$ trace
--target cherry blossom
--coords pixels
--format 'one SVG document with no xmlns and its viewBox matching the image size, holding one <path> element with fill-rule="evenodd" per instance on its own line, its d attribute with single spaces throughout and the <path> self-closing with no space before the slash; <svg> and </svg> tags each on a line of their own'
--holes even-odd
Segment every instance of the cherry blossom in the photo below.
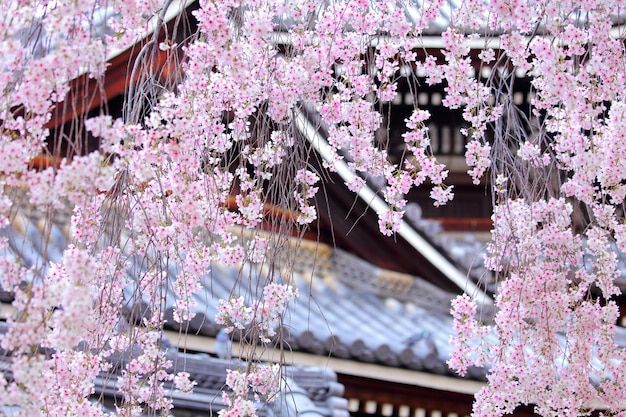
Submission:
<svg viewBox="0 0 626 417">
<path fill-rule="evenodd" d="M 487 366 L 489 384 L 477 395 L 474 416 L 499 416 L 531 402 L 542 415 L 579 415 L 597 400 L 615 411 L 625 402 L 624 353 L 614 343 L 619 250 L 626 246 L 622 201 L 626 194 L 624 49 L 621 31 L 623 3 L 616 1 L 463 1 L 452 13 L 437 51 L 424 47 L 422 34 L 439 23 L 445 0 L 425 1 L 416 9 L 410 3 L 362 1 L 275 1 L 239 3 L 231 0 L 201 1 L 191 17 L 198 21 L 198 33 L 180 40 L 166 23 L 167 16 L 184 12 L 178 1 L 5 1 L 0 26 L 0 128 L 0 225 L 11 224 L 15 190 L 50 220 L 58 214 L 70 213 L 70 246 L 53 263 L 28 265 L 12 256 L 6 239 L 0 240 L 0 288 L 13 293 L 15 314 L 0 346 L 11 353 L 12 381 L 0 376 L 0 405 L 18 406 L 22 415 L 102 415 L 89 401 L 97 374 L 110 368 L 112 358 L 132 347 L 138 354 L 123 364 L 117 414 L 131 416 L 147 410 L 171 410 L 170 389 L 187 392 L 194 387 L 185 371 L 174 376 L 160 346 L 166 304 L 174 308 L 174 319 L 183 323 L 194 318 L 197 297 L 214 265 L 272 264 L 282 236 L 302 236 L 317 217 L 316 196 L 327 173 L 344 166 L 355 176 L 346 187 L 358 192 L 376 177 L 382 180 L 378 191 L 388 207 L 378 213 L 381 233 L 390 236 L 399 230 L 411 188 L 428 186 L 435 206 L 454 198 L 447 170 L 432 152 L 427 124 L 430 114 L 416 104 L 405 125 L 403 158 L 394 162 L 376 135 L 385 124 L 379 108 L 392 104 L 402 76 L 444 89 L 443 106 L 462 112 L 468 173 L 474 184 L 494 184 L 493 232 L 485 262 L 497 281 L 493 322 L 479 322 L 480 310 L 467 295 L 453 302 L 454 331 L 450 364 L 462 373 L 471 365 Z M 233 332 L 252 331 L 254 343 L 269 343 L 297 294 L 293 283 L 270 276 L 253 294 L 234 291 L 230 300 L 220 300 L 216 320 Z M 114 119 L 103 105 L 98 116 L 84 119 L 76 84 L 90 79 L 103 92 L 108 59 L 133 45 L 139 49 L 131 68 L 122 118 Z M 225 416 L 255 415 L 256 405 L 247 395 L 250 388 L 267 401 L 276 393 L 279 369 L 257 363 L 249 373 L 228 373 Z M 294 121 L 304 112 L 314 119 L 331 153 L 318 172 L 311 165 L 313 145 Z M 519 73 L 531 75 L 533 95 L 527 114 L 513 105 L 512 88 Z M 122 301 L 132 292 L 134 301 L 148 302 L 150 311 L 131 325 L 123 324 Z M 171 58 L 167 74 L 157 75 L 150 60 L 159 53 Z M 48 155 L 53 163 L 41 170 L 30 169 L 32 158 Z M 54 125 L 69 113 L 73 129 L 70 137 Z M 99 140 L 98 150 L 86 148 L 86 133 Z M 476 71 L 489 64 L 491 76 L 480 78 Z M 50 355 L 38 354 L 41 348 L 54 349 Z"/>
</svg>

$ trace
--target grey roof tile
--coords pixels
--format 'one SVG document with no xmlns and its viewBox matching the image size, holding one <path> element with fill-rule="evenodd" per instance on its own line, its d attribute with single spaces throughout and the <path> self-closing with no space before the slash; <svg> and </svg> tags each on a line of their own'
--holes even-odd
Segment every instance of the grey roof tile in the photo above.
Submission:
<svg viewBox="0 0 626 417">
<path fill-rule="evenodd" d="M 198 314 L 187 323 L 177 324 L 172 318 L 173 294 L 168 290 L 166 318 L 171 328 L 205 336 L 214 336 L 221 327 L 214 320 L 219 300 L 233 295 L 245 294 L 250 298 L 260 294 L 263 283 L 270 278 L 278 281 L 287 282 L 299 288 L 300 297 L 289 305 L 281 331 L 285 345 L 290 349 L 321 355 L 442 374 L 450 373 L 445 362 L 450 355 L 449 337 L 452 330 L 452 319 L 449 313 L 449 302 L 453 296 L 418 278 L 382 270 L 344 251 L 312 242 L 300 242 L 299 250 L 291 264 L 281 263 L 279 257 L 276 270 L 289 268 L 290 274 L 283 276 L 274 274 L 270 277 L 264 265 L 248 264 L 232 267 L 214 264 L 203 279 L 204 290 L 195 297 L 198 304 L 194 311 Z M 17 226 L 1 233 L 11 235 L 11 251 L 1 255 L 21 259 L 27 264 L 43 265 L 43 251 L 38 250 L 37 242 L 48 241 L 48 253 L 61 254 L 67 242 L 64 224 L 53 224 L 51 228 L 35 224 L 40 220 L 24 217 Z M 147 300 L 138 297 L 136 282 L 126 289 L 127 309 L 131 320 L 137 321 L 147 309 Z M 155 259 L 132 255 L 128 276 L 136 280 Z M 484 380 L 487 370 L 480 368 L 469 368 L 467 377 Z M 618 343 L 626 345 L 626 330 L 619 328 Z M 174 279 L 178 269 L 176 265 L 168 264 L 169 279 Z M 203 388 L 211 386 L 215 381 L 207 376 L 199 382 Z M 42 239 L 46 230 L 50 230 L 49 239 Z"/>
<path fill-rule="evenodd" d="M 198 304 L 195 310 L 196 316 L 187 323 L 175 323 L 172 316 L 173 294 L 168 290 L 166 318 L 171 328 L 205 336 L 214 336 L 221 327 L 214 320 L 219 300 L 233 295 L 246 294 L 249 299 L 260 294 L 263 283 L 270 279 L 284 282 L 288 281 L 299 288 L 300 297 L 289 305 L 282 327 L 285 345 L 291 349 L 321 355 L 443 374 L 450 373 L 445 362 L 450 355 L 449 337 L 452 330 L 452 319 L 448 311 L 450 301 L 453 296 L 416 277 L 385 271 L 341 250 L 310 242 L 301 242 L 293 263 L 287 264 L 278 259 L 276 271 L 289 269 L 289 274 L 268 276 L 267 268 L 259 264 L 248 264 L 232 267 L 214 264 L 203 279 L 204 290 L 194 298 Z M 23 216 L 17 225 L 1 232 L 11 237 L 11 250 L 0 255 L 22 259 L 25 264 L 40 266 L 59 258 L 67 242 L 67 227 L 62 223 L 42 224 L 40 219 Z M 126 310 L 131 321 L 138 322 L 147 309 L 147 300 L 140 298 L 135 281 L 126 289 Z M 131 265 L 127 272 L 129 277 L 136 281 L 155 259 L 134 255 L 129 258 Z M 471 368 L 468 373 L 471 378 L 484 379 L 486 370 Z M 166 268 L 172 281 L 178 270 L 176 265 L 170 263 Z M 618 333 L 619 342 L 626 345 L 624 332 L 621 328 Z M 47 252 L 36 246 L 47 241 Z M 2 299 L 7 300 L 9 295 L 5 292 Z M 44 259 L 43 253 L 48 253 L 49 259 Z"/>
<path fill-rule="evenodd" d="M 285 319 L 284 329 L 287 343 L 291 348 L 316 354 L 413 369 L 422 369 L 436 373 L 447 373 L 445 362 L 449 354 L 448 339 L 452 326 L 451 318 L 447 312 L 451 295 L 417 278 L 381 270 L 346 252 L 305 241 L 301 246 L 291 267 L 293 272 L 290 283 L 298 287 L 301 296 L 289 306 Z M 257 264 L 246 264 L 235 267 L 214 264 L 203 280 L 204 290 L 195 297 L 197 314 L 191 321 L 179 325 L 172 320 L 173 294 L 168 290 L 166 319 L 171 327 L 178 330 L 182 328 L 197 335 L 214 336 L 220 328 L 214 321 L 219 299 L 241 294 L 251 296 L 260 294 L 263 282 L 270 278 L 285 281 L 282 276 L 268 277 L 267 268 Z M 9 231 L 15 244 L 11 246 L 14 254 L 33 264 L 42 262 L 42 251 L 37 250 L 36 243 L 42 241 L 44 227 L 37 227 L 36 221 L 24 216 L 19 226 Z M 127 310 L 134 315 L 133 320 L 140 318 L 147 307 L 147 300 L 138 298 L 137 285 L 133 284 L 126 289 Z M 67 241 L 62 224 L 53 224 L 54 238 L 47 240 L 49 253 L 61 253 Z M 155 259 L 132 255 L 128 276 L 137 279 Z M 428 347 L 423 347 L 424 342 L 408 345 L 403 342 L 413 334 L 427 331 L 430 335 Z M 173 281 L 178 269 L 176 265 L 168 264 L 168 273 Z"/>
</svg>

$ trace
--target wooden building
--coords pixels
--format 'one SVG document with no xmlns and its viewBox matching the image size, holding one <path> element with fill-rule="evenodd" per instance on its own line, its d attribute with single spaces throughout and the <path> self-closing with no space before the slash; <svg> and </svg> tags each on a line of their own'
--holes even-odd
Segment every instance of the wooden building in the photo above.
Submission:
<svg viewBox="0 0 626 417">
<path fill-rule="evenodd" d="M 319 219 L 312 234 L 320 241 L 299 243 L 297 262 L 284 266 L 293 268 L 301 296 L 290 308 L 284 330 L 284 350 L 266 350 L 259 358 L 306 367 L 293 377 L 315 407 L 312 412 L 329 417 L 342 417 L 347 408 L 353 417 L 452 417 L 470 415 L 474 393 L 485 383 L 485 370 L 471 369 L 467 378 L 458 377 L 445 365 L 450 353 L 448 340 L 452 329 L 449 301 L 468 287 L 476 289 L 476 282 L 466 280 L 468 266 L 480 266 L 481 239 L 459 239 L 466 247 L 459 255 L 459 240 L 446 240 L 445 232 L 484 233 L 490 230 L 491 199 L 487 184 L 473 186 L 464 171 L 465 140 L 457 131 L 463 124 L 461 115 L 442 106 L 443 86 L 429 87 L 422 81 L 414 92 L 401 82 L 386 138 L 393 159 L 402 152 L 403 121 L 417 103 L 433 115 L 429 122 L 433 150 L 438 158 L 453 168 L 450 179 L 455 185 L 456 200 L 444 208 L 432 208 L 426 186 L 412 191 L 408 199 L 419 206 L 420 215 L 406 221 L 403 232 L 389 239 L 379 234 L 376 215 L 370 200 L 356 198 L 344 185 L 344 179 L 334 173 L 325 186 L 325 196 L 318 201 Z M 84 76 L 73 81 L 68 99 L 57 111 L 51 123 L 56 140 L 34 165 L 55 164 L 65 153 L 64 137 L 84 134 L 80 125 L 71 121 L 77 112 L 87 117 L 98 114 L 105 102 L 112 116 L 122 116 L 128 86 L 134 82 L 128 72 L 138 55 L 140 47 L 136 47 L 112 56 L 103 84 Z M 214 366 L 202 366 L 203 355 L 215 356 L 214 339 L 219 327 L 214 321 L 218 298 L 228 298 L 237 275 L 232 269 L 215 266 L 206 293 L 199 297 L 196 317 L 188 323 L 170 328 L 166 335 L 175 352 L 187 354 L 197 379 L 207 382 L 205 395 L 181 406 L 192 415 L 207 413 L 202 407 L 222 380 L 213 375 L 222 363 L 211 358 Z M 40 250 L 46 238 L 42 221 L 31 214 L 24 216 L 5 232 L 12 234 L 12 246 L 25 260 L 49 254 Z M 179 75 L 168 51 L 155 53 L 151 65 L 164 69 L 158 75 L 166 78 Z M 529 105 L 529 79 L 521 79 L 516 96 L 520 106 Z M 57 249 L 59 253 L 68 242 L 67 224 L 60 223 L 51 228 L 58 231 Z M 196 29 L 191 18 L 178 36 L 182 40 Z M 257 265 L 247 264 L 242 267 L 261 277 L 265 272 Z M 86 136 L 83 151 L 97 148 L 98 142 Z M 315 119 L 315 114 L 303 114 L 302 132 L 306 135 L 306 122 Z M 8 309 L 11 294 L 4 294 L 1 314 Z M 522 407 L 515 415 L 531 416 L 531 410 Z M 489 310 L 490 295 L 487 291 L 482 300 Z M 198 5 L 190 1 L 185 8 L 187 14 Z M 302 404 L 296 414 L 304 414 Z M 142 307 L 129 304 L 130 310 Z M 348 400 L 344 408 L 341 397 Z"/>
</svg>

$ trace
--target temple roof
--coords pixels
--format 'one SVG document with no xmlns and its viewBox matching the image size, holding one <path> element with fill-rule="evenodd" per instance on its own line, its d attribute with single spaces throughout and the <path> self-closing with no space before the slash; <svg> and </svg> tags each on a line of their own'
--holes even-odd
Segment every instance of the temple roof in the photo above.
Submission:
<svg viewBox="0 0 626 417">
<path fill-rule="evenodd" d="M 343 250 L 316 242 L 292 240 L 290 251 L 275 255 L 272 267 L 262 263 L 250 263 L 228 266 L 215 263 L 202 279 L 203 289 L 196 297 L 195 317 L 188 322 L 176 323 L 173 319 L 174 294 L 169 289 L 166 299 L 167 336 L 171 344 L 183 350 L 214 353 L 213 338 L 221 327 L 215 321 L 219 300 L 244 293 L 250 302 L 268 280 L 288 283 L 298 288 L 300 296 L 290 303 L 282 327 L 278 329 L 283 350 L 275 349 L 274 356 L 266 360 L 287 362 L 285 352 L 293 352 L 326 359 L 325 365 L 353 363 L 376 365 L 367 376 L 375 378 L 385 367 L 445 376 L 452 381 L 461 379 L 448 368 L 446 362 L 450 356 L 449 338 L 453 330 L 452 318 L 449 313 L 450 301 L 456 296 L 418 277 L 379 268 Z M 2 234 L 8 235 L 11 251 L 2 255 L 19 258 L 29 265 L 38 265 L 44 270 L 49 261 L 58 262 L 68 241 L 68 222 L 60 215 L 51 225 L 42 217 L 22 212 Z M 126 310 L 131 317 L 141 317 L 147 301 L 138 299 L 132 286 L 127 289 Z M 141 265 L 155 260 L 131 255 L 128 275 L 132 278 L 141 271 Z M 468 378 L 480 381 L 484 380 L 487 369 L 469 369 Z M 626 331 L 618 326 L 617 337 L 619 345 L 626 346 Z M 482 313 L 486 322 L 493 312 L 485 305 Z M 177 265 L 173 265 L 167 270 L 172 280 L 177 273 Z M 0 294 L 0 301 L 10 301 L 10 293 Z M 8 304 L 4 304 L 0 316 L 7 314 Z M 235 341 L 239 338 L 234 331 Z"/>
<path fill-rule="evenodd" d="M 323 356 L 441 374 L 452 374 L 446 364 L 450 351 L 448 339 L 452 331 L 452 319 L 449 313 L 450 301 L 456 294 L 447 292 L 418 277 L 379 268 L 343 250 L 315 242 L 293 240 L 293 250 L 277 256 L 272 270 L 265 264 L 246 263 L 229 267 L 215 263 L 203 279 L 203 291 L 194 297 L 197 305 L 194 309 L 196 316 L 188 323 L 177 324 L 173 319 L 174 294 L 168 289 L 166 318 L 173 334 L 180 329 L 186 329 L 188 333 L 212 337 L 222 328 L 215 321 L 219 299 L 227 299 L 234 294 L 258 294 L 258 288 L 269 279 L 298 287 L 300 297 L 289 305 L 282 332 L 286 349 Z M 43 216 L 37 216 L 36 212 L 22 213 L 16 215 L 10 227 L 3 232 L 9 239 L 11 251 L 2 256 L 20 257 L 27 265 L 37 265 L 44 273 L 49 262 L 59 262 L 68 241 L 68 220 L 61 215 L 50 225 Z M 136 299 L 132 285 L 127 290 L 127 312 L 132 316 L 141 316 L 146 301 Z M 141 265 L 153 261 L 130 255 L 131 265 L 127 272 L 131 278 L 141 273 Z M 168 270 L 171 280 L 176 276 L 177 268 L 174 264 Z M 474 378 L 483 379 L 484 371 L 471 374 Z M 10 294 L 4 293 L 0 300 L 10 301 Z"/>
<path fill-rule="evenodd" d="M 286 387 L 272 403 L 257 403 L 258 415 L 262 417 L 293 417 L 305 414 L 311 417 L 348 417 L 348 402 L 343 396 L 344 386 L 337 382 L 337 375 L 328 367 L 299 366 L 287 366 L 282 369 L 282 384 Z M 197 415 L 213 415 L 227 406 L 221 394 L 226 382 L 227 369 L 247 369 L 247 364 L 241 361 L 220 359 L 204 354 L 183 353 L 170 346 L 167 357 L 175 365 L 169 370 L 173 375 L 180 371 L 188 372 L 191 379 L 197 383 L 192 393 L 186 394 L 172 390 L 170 394 L 174 405 L 174 417 L 178 410 L 195 411 Z M 116 388 L 120 365 L 129 359 L 119 354 L 117 358 L 110 358 L 118 371 L 101 375 L 95 380 L 94 395 L 105 395 L 103 407 L 112 408 L 107 399 L 120 395 Z M 4 374 L 8 381 L 11 377 L 11 371 L 7 356 L 0 351 L 0 372 Z M 17 408 L 0 407 L 0 415 L 11 417 Z M 7 326 L 6 322 L 0 321 L 0 334 L 6 332 Z"/>
</svg>

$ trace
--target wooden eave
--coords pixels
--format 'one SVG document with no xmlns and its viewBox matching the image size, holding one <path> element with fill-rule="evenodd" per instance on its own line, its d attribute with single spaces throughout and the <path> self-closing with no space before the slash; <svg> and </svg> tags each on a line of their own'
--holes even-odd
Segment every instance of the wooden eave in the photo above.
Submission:
<svg viewBox="0 0 626 417">
<path fill-rule="evenodd" d="M 356 255 L 381 268 L 421 277 L 448 292 L 458 293 L 461 289 L 446 277 L 425 257 L 400 236 L 385 237 L 379 231 L 377 214 L 355 195 L 347 190 L 342 179 L 335 175 L 331 175 L 331 181 L 326 182 L 318 194 L 317 203 L 319 229 L 331 231 L 333 242 L 328 242 Z M 445 257 L 445 251 L 439 250 Z M 449 262 L 454 262 L 448 257 Z"/>
<path fill-rule="evenodd" d="M 382 384 L 380 380 L 338 373 L 338 381 L 344 385 L 346 389 L 344 396 L 349 399 L 358 401 L 358 409 L 350 414 L 354 417 L 381 416 L 400 417 L 403 413 L 402 407 L 408 412 L 408 416 L 418 416 L 417 410 L 422 410 L 424 416 L 428 417 L 438 415 L 448 416 L 452 415 L 463 416 L 469 416 L 472 411 L 472 406 L 474 399 L 472 394 L 446 391 L 406 384 L 386 381 Z M 537 416 L 528 405 L 516 409 L 513 416 L 518 417 L 528 417 Z"/>
<path fill-rule="evenodd" d="M 458 293 L 461 289 L 446 277 L 423 255 L 417 251 L 400 236 L 386 237 L 381 235 L 378 228 L 378 218 L 376 213 L 346 189 L 342 179 L 334 175 L 318 198 L 318 207 L 319 220 L 305 233 L 305 238 L 319 239 L 325 243 L 334 244 L 382 268 L 422 277 L 447 291 Z M 130 72 L 142 48 L 148 41 L 149 36 L 132 47 L 115 56 L 110 60 L 103 80 L 94 79 L 85 74 L 72 81 L 67 99 L 54 110 L 49 128 L 59 128 L 78 114 L 85 115 L 107 102 L 124 95 L 128 87 L 132 82 Z M 170 52 L 155 48 L 153 66 L 160 68 L 166 66 L 170 57 Z M 437 249 L 452 263 L 454 263 L 441 248 Z M 161 31 L 159 40 L 164 40 L 165 31 Z M 194 5 L 186 9 L 188 13 Z M 166 67 L 164 76 L 169 73 Z"/>
<path fill-rule="evenodd" d="M 130 80 L 132 69 L 143 47 L 151 40 L 153 32 L 149 32 L 144 38 L 125 50 L 109 59 L 103 80 L 90 77 L 88 73 L 83 74 L 71 81 L 67 97 L 53 109 L 53 115 L 48 125 L 49 128 L 59 128 L 77 115 L 85 115 L 96 109 L 103 104 L 125 94 L 130 84 L 137 80 Z M 160 73 L 164 77 L 169 77 L 174 69 L 170 63 L 171 51 L 162 51 L 156 44 L 152 54 L 150 63 L 154 68 L 158 68 Z M 197 2 L 191 2 L 185 8 L 185 13 L 189 14 L 194 9 L 198 7 Z M 166 32 L 162 27 L 159 31 L 158 42 L 165 41 Z M 175 23 L 175 18 L 166 23 L 167 32 L 171 33 Z"/>
</svg>

